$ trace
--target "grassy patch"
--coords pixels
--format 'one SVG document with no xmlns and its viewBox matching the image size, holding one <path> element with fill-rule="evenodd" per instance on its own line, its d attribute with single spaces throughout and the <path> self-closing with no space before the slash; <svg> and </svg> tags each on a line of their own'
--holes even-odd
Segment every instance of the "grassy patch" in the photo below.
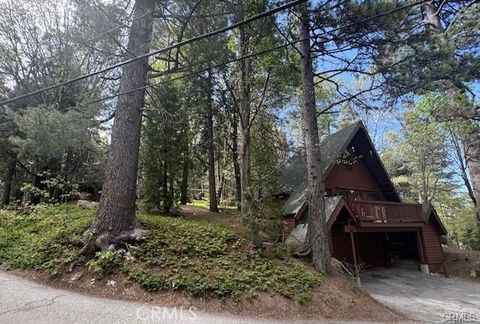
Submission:
<svg viewBox="0 0 480 324">
<path fill-rule="evenodd" d="M 205 199 L 200 200 L 192 199 L 190 203 L 187 204 L 189 205 L 204 209 L 209 209 L 209 200 Z M 224 209 L 235 209 L 237 208 L 236 203 L 236 201 L 232 200 L 221 200 L 219 203 L 218 207 Z"/>
<path fill-rule="evenodd" d="M 150 234 L 145 242 L 130 247 L 130 251 L 125 255 L 110 251 L 97 253 L 95 258 L 86 263 L 86 268 L 93 273 L 102 276 L 120 272 L 124 274 L 127 280 L 138 284 L 148 291 L 184 291 L 194 296 L 239 298 L 243 296 L 254 298 L 260 291 L 274 291 L 288 298 L 303 302 L 309 298 L 310 292 L 321 281 L 321 275 L 302 263 L 290 257 L 287 248 L 281 245 L 275 251 L 276 257 L 268 258 L 259 253 L 251 251 L 249 242 L 229 226 L 218 223 L 167 217 L 155 215 L 141 215 L 140 219 Z M 81 236 L 88 227 L 95 212 L 74 207 L 39 207 L 30 215 L 15 215 L 10 212 L 0 212 L 0 262 L 12 268 L 24 268 L 47 269 L 55 273 L 63 264 L 73 261 L 77 252 L 81 245 Z"/>
<path fill-rule="evenodd" d="M 208 211 L 209 207 L 209 202 L 206 200 L 197 200 L 193 199 L 189 204 L 189 205 L 200 208 L 207 209 Z"/>
</svg>

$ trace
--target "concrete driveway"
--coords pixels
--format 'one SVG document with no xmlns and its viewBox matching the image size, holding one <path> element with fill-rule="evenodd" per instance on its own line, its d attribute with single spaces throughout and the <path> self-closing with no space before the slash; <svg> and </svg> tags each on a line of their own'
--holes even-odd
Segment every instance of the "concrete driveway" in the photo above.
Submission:
<svg viewBox="0 0 480 324">
<path fill-rule="evenodd" d="M 455 278 L 431 277 L 415 270 L 396 268 L 376 269 L 367 272 L 361 276 L 362 287 L 380 302 L 414 320 L 427 321 L 475 321 L 480 322 L 480 284 Z"/>
</svg>

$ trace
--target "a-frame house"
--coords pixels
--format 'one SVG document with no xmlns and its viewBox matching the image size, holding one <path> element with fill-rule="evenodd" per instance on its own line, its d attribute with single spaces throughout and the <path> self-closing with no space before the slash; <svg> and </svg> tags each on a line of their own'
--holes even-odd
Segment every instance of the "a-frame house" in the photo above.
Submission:
<svg viewBox="0 0 480 324">
<path fill-rule="evenodd" d="M 326 192 L 325 205 L 327 220 L 327 228 L 330 234 L 332 255 L 339 260 L 357 266 L 361 264 L 372 266 L 380 266 L 389 267 L 395 265 L 401 259 L 415 260 L 419 270 L 426 272 L 444 272 L 441 236 L 448 234 L 433 206 L 429 205 L 403 203 L 378 155 L 362 122 L 358 122 L 327 137 L 322 142 L 322 163 L 321 167 L 325 181 Z M 284 193 L 278 196 L 282 200 L 284 212 L 284 238 L 287 244 L 298 245 L 304 242 L 307 230 L 308 207 L 306 201 L 306 164 L 300 159 L 289 164 L 284 170 L 281 180 L 285 188 Z"/>
</svg>

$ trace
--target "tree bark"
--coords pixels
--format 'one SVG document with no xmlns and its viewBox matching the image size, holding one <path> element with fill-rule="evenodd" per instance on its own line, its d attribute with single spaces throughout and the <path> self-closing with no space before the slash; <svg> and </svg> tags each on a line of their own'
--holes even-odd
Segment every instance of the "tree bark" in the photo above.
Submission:
<svg viewBox="0 0 480 324">
<path fill-rule="evenodd" d="M 166 214 L 170 213 L 170 205 L 171 207 L 170 200 L 170 196 L 168 190 L 169 177 L 168 176 L 168 163 L 165 161 L 163 161 L 163 169 L 162 190 L 162 204 L 163 212 Z"/>
<path fill-rule="evenodd" d="M 478 227 L 480 228 L 480 148 L 476 147 L 476 158 L 467 160 L 467 164 L 469 169 L 471 179 L 472 187 L 475 199 L 471 201 L 473 201 L 475 205 L 476 211 L 475 216 L 476 214 L 476 219 Z"/>
<path fill-rule="evenodd" d="M 241 179 L 238 148 L 238 118 L 236 112 L 233 119 L 232 132 L 232 157 L 234 170 L 235 184 L 235 195 L 237 206 L 237 210 L 241 212 L 242 200 L 242 196 Z"/>
<path fill-rule="evenodd" d="M 325 189 L 324 184 L 323 175 L 320 168 L 321 162 L 321 148 L 318 133 L 318 127 L 316 113 L 316 101 L 314 87 L 314 73 L 311 55 L 310 40 L 310 29 L 308 7 L 308 3 L 300 4 L 300 38 L 305 40 L 300 43 L 301 59 L 301 66 L 303 97 L 303 116 L 305 127 L 306 141 L 306 151 L 308 170 L 308 228 L 306 246 L 303 248 L 310 251 L 314 267 L 319 270 L 325 272 L 331 272 L 331 258 L 328 237 L 326 227 L 325 205 L 324 196 Z"/>
<path fill-rule="evenodd" d="M 207 106 L 206 125 L 208 152 L 208 169 L 209 191 L 209 210 L 213 212 L 218 212 L 217 196 L 216 189 L 215 166 L 215 146 L 214 141 L 213 118 L 213 106 L 212 79 L 211 70 L 208 70 L 207 83 Z"/>
<path fill-rule="evenodd" d="M 180 202 L 182 205 L 186 205 L 188 201 L 188 180 L 190 163 L 188 155 L 188 152 L 185 152 L 185 155 L 183 160 L 182 173 L 182 178 L 180 188 Z"/>
<path fill-rule="evenodd" d="M 422 5 L 422 9 L 425 22 L 426 22 L 429 29 L 434 32 L 434 34 L 438 35 L 439 33 L 443 32 L 443 28 L 438 14 L 437 13 L 437 9 L 433 1 L 426 3 Z"/>
<path fill-rule="evenodd" d="M 8 164 L 4 180 L 4 189 L 2 197 L 2 199 L 0 207 L 4 207 L 9 205 L 13 179 L 15 174 L 16 168 L 16 158 L 12 157 Z"/>
<path fill-rule="evenodd" d="M 259 234 L 259 226 L 254 212 L 253 195 L 253 187 L 251 181 L 251 115 L 251 96 L 250 75 L 251 63 L 249 59 L 240 60 L 239 73 L 240 73 L 239 88 L 240 93 L 239 98 L 240 139 L 240 166 L 241 188 L 241 210 L 248 220 L 250 224 L 252 244 L 256 249 L 262 246 Z M 240 28 L 239 50 L 242 57 L 248 54 L 246 34 L 244 28 Z"/>
<path fill-rule="evenodd" d="M 462 136 L 462 141 L 467 169 L 470 176 L 470 184 L 466 177 L 464 177 L 464 182 L 467 188 L 470 197 L 475 206 L 475 215 L 478 228 L 480 229 L 480 127 L 473 127 L 473 131 L 469 134 Z M 433 35 L 439 39 L 441 47 L 445 41 L 444 29 L 439 16 L 439 11 L 432 1 L 422 5 L 422 9 L 425 19 Z M 464 91 L 465 87 L 462 82 L 452 80 L 455 86 L 457 91 Z M 455 91 L 449 94 L 455 96 Z M 463 120 L 459 122 L 462 124 Z"/>
<path fill-rule="evenodd" d="M 144 105 L 145 89 L 118 97 L 115 114 L 115 118 L 112 130 L 105 180 L 103 186 L 99 209 L 93 225 L 93 231 L 97 236 L 104 235 L 115 237 L 125 231 L 132 230 L 137 226 L 135 205 L 136 201 L 138 160 L 142 115 L 142 109 Z M 129 39 L 125 56 L 131 58 L 148 52 L 151 40 L 153 20 L 154 0 L 136 0 L 134 8 L 133 22 L 130 29 Z M 124 66 L 119 92 L 121 93 L 144 87 L 147 83 L 148 59 L 144 58 Z"/>
<path fill-rule="evenodd" d="M 480 131 L 478 128 L 476 134 L 470 134 L 473 136 L 467 136 L 470 138 L 464 140 L 464 148 L 466 163 L 470 177 L 472 195 L 470 196 L 475 206 L 475 213 L 477 225 L 480 230 L 480 136 L 478 135 Z"/>
<path fill-rule="evenodd" d="M 459 129 L 458 127 L 454 129 L 449 127 L 449 132 L 451 141 L 454 151 L 460 173 L 460 177 L 462 178 L 464 184 L 467 189 L 468 194 L 475 205 L 476 203 L 475 194 L 474 194 L 470 180 L 466 163 L 465 149 L 466 149 L 465 141 L 461 138 Z"/>
<path fill-rule="evenodd" d="M 226 155 L 227 148 L 226 150 L 227 143 L 227 139 L 225 138 L 223 148 L 222 158 L 220 159 L 219 157 L 218 162 L 218 172 L 219 182 L 217 194 L 217 201 L 220 202 L 223 197 L 225 184 L 225 174 L 224 170 L 226 163 L 226 159 L 227 153 Z"/>
</svg>

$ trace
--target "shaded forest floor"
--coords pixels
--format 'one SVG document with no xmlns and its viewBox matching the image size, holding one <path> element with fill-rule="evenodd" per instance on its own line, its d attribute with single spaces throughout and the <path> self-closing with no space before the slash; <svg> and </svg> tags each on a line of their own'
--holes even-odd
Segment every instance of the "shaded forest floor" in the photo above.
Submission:
<svg viewBox="0 0 480 324">
<path fill-rule="evenodd" d="M 53 207 L 37 207 L 29 214 L 18 214 L 8 211 L 0 211 L 0 261 L 2 269 L 11 271 L 18 275 L 59 288 L 63 288 L 107 298 L 139 301 L 165 306 L 193 307 L 208 312 L 279 318 L 310 318 L 375 321 L 396 321 L 404 318 L 377 302 L 367 294 L 355 287 L 351 280 L 340 274 L 327 276 L 314 271 L 306 262 L 291 257 L 280 244 L 269 257 L 252 251 L 242 225 L 231 209 L 217 215 L 204 209 L 190 206 L 182 207 L 178 217 L 140 214 L 139 219 L 150 234 L 145 242 L 129 246 L 128 252 L 123 254 L 111 251 L 98 253 L 95 259 L 88 261 L 76 257 L 95 211 L 80 209 L 72 205 Z"/>
</svg>

